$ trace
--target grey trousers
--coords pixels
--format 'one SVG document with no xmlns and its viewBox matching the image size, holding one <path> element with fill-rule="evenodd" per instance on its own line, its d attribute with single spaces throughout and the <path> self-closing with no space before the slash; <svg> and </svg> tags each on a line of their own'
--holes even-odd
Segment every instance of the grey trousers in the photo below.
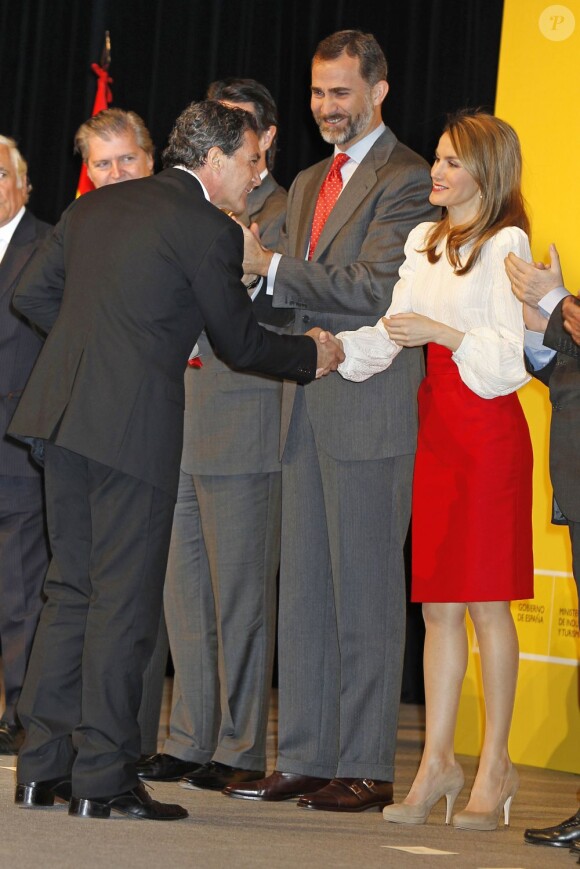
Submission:
<svg viewBox="0 0 580 869">
<path fill-rule="evenodd" d="M 276 577 L 279 560 L 280 520 L 280 473 L 221 476 L 194 476 L 181 472 L 164 594 L 164 606 L 175 672 L 169 737 L 163 751 L 179 758 L 200 763 L 215 761 L 249 770 L 265 770 L 266 735 L 275 639 Z"/>
<path fill-rule="evenodd" d="M 277 768 L 282 771 L 313 776 L 369 778 L 392 781 L 403 661 L 405 622 L 405 589 L 403 548 L 409 524 L 413 462 L 412 454 L 371 461 L 339 461 L 318 450 L 304 401 L 299 389 L 282 463 L 282 537 L 279 615 L 279 749 Z"/>
</svg>

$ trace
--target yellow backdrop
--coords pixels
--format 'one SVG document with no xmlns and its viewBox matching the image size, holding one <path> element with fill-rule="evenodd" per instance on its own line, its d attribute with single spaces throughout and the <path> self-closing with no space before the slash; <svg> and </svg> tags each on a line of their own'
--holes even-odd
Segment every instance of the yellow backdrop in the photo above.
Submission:
<svg viewBox="0 0 580 869">
<path fill-rule="evenodd" d="M 549 261 L 548 246 L 554 240 L 560 253 L 567 287 L 576 292 L 580 286 L 580 258 L 578 251 L 580 232 L 580 0 L 570 0 L 565 5 L 527 0 L 505 0 L 496 106 L 496 114 L 512 124 L 520 136 L 524 159 L 524 189 L 532 220 L 532 249 L 535 260 Z M 548 472 L 548 450 L 550 407 L 544 385 L 534 381 L 519 392 L 530 427 L 534 449 L 534 526 L 535 600 L 514 602 L 512 608 L 520 640 L 520 672 L 510 747 L 513 759 L 517 762 L 580 773 L 580 716 L 578 700 L 578 660 L 580 653 L 577 598 L 571 570 L 568 529 L 550 525 L 552 495 Z M 455 746 L 459 753 L 479 754 L 484 720 L 478 653 L 472 627 L 469 623 L 471 653 L 461 704 Z"/>
</svg>

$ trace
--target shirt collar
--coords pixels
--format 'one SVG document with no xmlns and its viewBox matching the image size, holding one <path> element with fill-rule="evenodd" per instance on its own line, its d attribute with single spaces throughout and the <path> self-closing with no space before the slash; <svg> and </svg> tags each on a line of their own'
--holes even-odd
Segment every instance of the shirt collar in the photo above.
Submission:
<svg viewBox="0 0 580 869">
<path fill-rule="evenodd" d="M 198 181 L 202 188 L 202 190 L 206 199 L 211 202 L 208 190 L 207 189 L 197 174 L 192 170 L 182 165 L 177 165 L 173 167 L 187 172 L 194 177 Z"/>
<path fill-rule="evenodd" d="M 341 152 L 339 148 L 335 146 L 334 156 L 340 153 L 346 153 L 349 158 L 358 164 L 360 164 L 371 148 L 386 129 L 385 123 L 381 122 L 377 127 L 361 140 L 356 143 L 345 151 Z"/>
<path fill-rule="evenodd" d="M 0 239 L 5 242 L 6 247 L 10 242 L 12 237 L 17 227 L 25 212 L 25 206 L 22 206 L 15 216 L 6 224 L 0 228 Z"/>
</svg>

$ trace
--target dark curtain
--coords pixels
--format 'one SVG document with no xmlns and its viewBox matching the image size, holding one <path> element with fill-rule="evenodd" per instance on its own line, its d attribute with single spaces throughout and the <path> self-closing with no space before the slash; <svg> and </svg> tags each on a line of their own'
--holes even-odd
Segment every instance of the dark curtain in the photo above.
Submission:
<svg viewBox="0 0 580 869">
<path fill-rule="evenodd" d="M 287 186 L 299 170 L 327 154 L 330 148 L 322 143 L 309 114 L 309 64 L 317 41 L 339 28 L 354 27 L 373 32 L 385 50 L 389 64 L 390 91 L 383 115 L 400 139 L 430 159 L 446 113 L 466 105 L 493 106 L 495 90 L 503 0 L 423 0 L 348 2 L 341 0 L 212 0 L 59 0 L 0 0 L 0 134 L 15 136 L 28 162 L 34 190 L 30 207 L 40 217 L 53 222 L 74 196 L 80 165 L 71 152 L 75 130 L 91 113 L 96 83 L 89 64 L 100 59 L 105 29 L 111 32 L 114 105 L 135 110 L 145 119 L 160 153 L 175 118 L 191 100 L 202 98 L 211 79 L 229 75 L 251 76 L 264 82 L 278 101 L 280 120 L 280 148 L 275 175 Z"/>
</svg>

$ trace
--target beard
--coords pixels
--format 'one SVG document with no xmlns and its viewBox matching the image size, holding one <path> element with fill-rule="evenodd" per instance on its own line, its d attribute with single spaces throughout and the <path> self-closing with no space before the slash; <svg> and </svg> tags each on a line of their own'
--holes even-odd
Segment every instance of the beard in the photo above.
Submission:
<svg viewBox="0 0 580 869">
<path fill-rule="evenodd" d="M 341 145 L 346 143 L 357 137 L 370 124 L 374 109 L 370 95 L 364 108 L 359 114 L 354 116 L 346 114 L 337 113 L 323 117 L 321 116 L 315 119 L 320 131 L 323 140 L 329 144 L 337 145 Z M 327 122 L 334 119 L 342 119 L 348 118 L 347 125 L 341 128 L 336 128 Z"/>
</svg>

